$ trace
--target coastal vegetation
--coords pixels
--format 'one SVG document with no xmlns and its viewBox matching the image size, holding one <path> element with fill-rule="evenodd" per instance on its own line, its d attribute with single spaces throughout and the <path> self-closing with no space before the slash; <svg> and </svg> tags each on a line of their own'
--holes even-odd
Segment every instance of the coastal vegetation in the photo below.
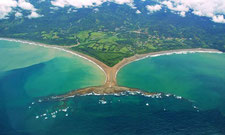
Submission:
<svg viewBox="0 0 225 135">
<path fill-rule="evenodd" d="M 164 0 L 6 0 L 0 2 L 0 106 L 0 135 L 18 135 L 22 134 L 43 135 L 70 135 L 74 134 L 83 135 L 109 135 L 114 134 L 125 135 L 169 134 L 225 134 L 225 75 L 225 55 L 221 52 L 225 51 L 225 24 L 224 13 L 221 9 L 225 9 L 225 3 L 211 0 L 205 2 L 204 0 L 192 1 Z M 200 9 L 198 5 L 205 5 L 200 6 L 202 10 L 194 13 L 195 9 Z M 207 6 L 210 10 L 211 14 L 206 14 Z M 167 6 L 163 5 L 162 1 L 166 2 Z M 217 5 L 224 5 L 223 8 Z M 206 17 L 202 16 L 204 12 Z"/>
<path fill-rule="evenodd" d="M 136 14 L 136 10 L 133 9 L 126 5 L 118 5 L 114 3 L 106 4 L 96 8 L 84 8 L 76 9 L 71 7 L 59 8 L 52 11 L 50 0 L 37 4 L 37 1 L 31 0 L 30 2 L 38 8 L 38 12 L 44 16 L 42 17 L 33 19 L 23 18 L 15 18 L 15 16 L 11 16 L 7 19 L 0 20 L 0 37 L 14 38 L 39 42 L 52 45 L 69 46 L 79 44 L 78 46 L 74 46 L 70 49 L 89 55 L 103 62 L 109 66 L 113 66 L 124 58 L 132 56 L 136 54 L 141 54 L 166 50 L 178 49 L 201 48 L 210 48 L 217 49 L 221 51 L 225 51 L 225 24 L 217 24 L 213 22 L 208 18 L 195 16 L 191 14 L 187 14 L 185 18 L 170 12 L 165 9 L 156 13 L 152 14 L 145 10 L 145 6 L 151 3 L 147 1 L 141 4 L 137 4 L 138 9 L 142 10 L 142 14 Z"/>
</svg>

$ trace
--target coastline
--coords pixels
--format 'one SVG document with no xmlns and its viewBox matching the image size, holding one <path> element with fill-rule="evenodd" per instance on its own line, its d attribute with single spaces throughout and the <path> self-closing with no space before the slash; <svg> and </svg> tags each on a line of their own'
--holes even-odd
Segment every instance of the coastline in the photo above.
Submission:
<svg viewBox="0 0 225 135">
<path fill-rule="evenodd" d="M 96 87 L 90 87 L 76 90 L 72 90 L 71 92 L 61 95 L 57 96 L 58 97 L 64 98 L 68 97 L 72 97 L 76 95 L 83 95 L 91 93 L 101 94 L 99 95 L 118 93 L 132 91 L 140 92 L 145 93 L 141 91 L 137 89 L 122 87 L 118 86 L 117 81 L 117 75 L 121 68 L 135 61 L 141 60 L 150 57 L 156 57 L 164 55 L 180 54 L 195 53 L 224 53 L 220 51 L 215 49 L 206 49 L 200 48 L 188 49 L 184 49 L 170 50 L 164 51 L 154 52 L 143 54 L 137 54 L 133 56 L 124 59 L 112 67 L 107 66 L 107 65 L 100 61 L 92 57 L 82 53 L 71 50 L 62 46 L 48 45 L 40 43 L 27 41 L 25 40 L 21 40 L 6 38 L 0 38 L 0 40 L 4 40 L 18 42 L 27 44 L 40 46 L 43 47 L 55 49 L 69 53 L 73 55 L 75 55 L 89 61 L 90 62 L 94 64 L 104 72 L 106 79 L 104 85 Z M 151 95 L 153 93 L 146 93 Z"/>
<path fill-rule="evenodd" d="M 184 49 L 170 50 L 164 51 L 154 52 L 143 54 L 137 54 L 133 56 L 126 58 L 124 58 L 121 62 L 116 64 L 115 66 L 117 69 L 117 73 L 116 71 L 115 77 L 117 77 L 117 75 L 120 70 L 120 69 L 129 64 L 136 61 L 142 60 L 146 58 L 152 57 L 156 57 L 168 55 L 179 54 L 197 53 L 220 53 L 218 54 L 224 53 L 220 51 L 215 49 L 210 49 L 198 48 L 194 48 L 192 49 Z"/>
<path fill-rule="evenodd" d="M 106 66 L 105 65 L 105 64 L 101 62 L 96 59 L 84 54 L 77 52 L 67 49 L 69 47 L 65 47 L 56 45 L 49 45 L 41 43 L 30 41 L 17 39 L 5 38 L 1 38 L 0 36 L 0 40 L 15 42 L 17 42 L 31 45 L 43 47 L 48 48 L 55 49 L 57 50 L 66 52 L 79 57 L 84 59 L 96 65 L 100 70 L 104 72 L 105 76 L 105 77 L 107 77 L 106 73 L 104 69 L 102 67 Z M 106 83 L 107 78 L 106 78 L 105 82 Z"/>
<path fill-rule="evenodd" d="M 135 88 L 131 88 L 118 86 L 108 87 L 107 88 L 103 86 L 97 86 L 95 87 L 89 87 L 72 91 L 68 93 L 60 95 L 55 96 L 51 96 L 44 99 L 45 100 L 64 100 L 68 98 L 72 98 L 76 96 L 88 96 L 93 95 L 97 96 L 104 95 L 112 95 L 117 96 L 130 95 L 134 95 L 139 94 L 148 97 L 155 97 L 160 96 L 163 94 L 161 93 L 157 93 L 145 92 Z"/>
</svg>

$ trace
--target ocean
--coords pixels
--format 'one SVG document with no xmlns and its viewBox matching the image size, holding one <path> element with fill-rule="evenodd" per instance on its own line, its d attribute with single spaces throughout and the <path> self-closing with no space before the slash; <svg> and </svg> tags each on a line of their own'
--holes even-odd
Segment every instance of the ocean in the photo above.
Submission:
<svg viewBox="0 0 225 135">
<path fill-rule="evenodd" d="M 0 135 L 87 135 L 145 135 L 156 134 L 160 135 L 169 134 L 173 135 L 186 134 L 225 134 L 225 115 L 224 106 L 225 96 L 225 54 L 210 54 L 206 53 L 186 54 L 164 56 L 149 58 L 134 62 L 122 68 L 118 74 L 118 83 L 123 86 L 138 88 L 150 92 L 161 92 L 161 94 L 149 97 L 137 94 L 133 95 L 127 94 L 123 96 L 107 95 L 98 96 L 94 95 L 88 96 L 78 96 L 64 100 L 55 100 L 43 101 L 44 97 L 53 95 L 62 94 L 74 90 L 90 86 L 96 86 L 104 84 L 105 79 L 104 74 L 97 66 L 90 62 L 79 57 L 58 50 L 9 41 L 0 41 Z"/>
</svg>

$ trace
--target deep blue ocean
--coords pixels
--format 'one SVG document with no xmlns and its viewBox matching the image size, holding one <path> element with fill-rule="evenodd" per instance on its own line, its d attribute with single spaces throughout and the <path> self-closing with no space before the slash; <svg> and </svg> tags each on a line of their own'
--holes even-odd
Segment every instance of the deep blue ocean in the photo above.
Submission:
<svg viewBox="0 0 225 135">
<path fill-rule="evenodd" d="M 188 54 L 165 56 L 147 59 L 125 66 L 118 74 L 120 85 L 136 87 L 151 92 L 164 92 L 160 95 L 151 97 L 140 95 L 132 95 L 116 96 L 112 95 L 104 96 L 84 96 L 76 97 L 65 100 L 53 100 L 43 101 L 44 97 L 63 93 L 73 89 L 90 86 L 95 84 L 100 85 L 104 82 L 104 74 L 94 65 L 84 61 L 67 55 L 58 56 L 57 52 L 50 54 L 49 49 L 44 56 L 43 51 L 33 53 L 37 48 L 32 49 L 22 55 L 18 52 L 25 51 L 22 44 L 1 41 L 0 51 L 4 49 L 9 49 L 5 52 L 0 54 L 0 61 L 5 64 L 0 66 L 0 135 L 152 135 L 225 135 L 225 114 L 221 108 L 225 97 L 222 95 L 225 93 L 224 84 L 215 85 L 215 83 L 221 83 L 225 82 L 223 68 L 225 71 L 224 54 Z M 170 80 L 170 82 L 159 80 L 163 76 L 168 79 L 174 71 L 174 59 L 179 65 L 176 74 L 181 76 L 178 83 L 171 84 L 175 79 Z M 200 84 L 192 85 L 190 92 L 187 86 L 191 82 L 190 78 L 197 77 L 201 82 L 205 84 L 207 95 L 201 94 L 191 91 L 198 89 L 202 92 L 204 91 Z M 197 64 L 195 69 L 186 69 L 185 64 L 180 64 L 185 62 L 196 64 L 196 58 L 201 58 L 202 64 Z M 159 73 L 158 78 L 153 69 L 163 69 L 167 67 L 166 71 Z M 171 90 L 161 89 L 155 82 L 160 82 L 160 86 L 164 88 L 166 84 Z M 186 76 L 185 73 L 193 70 L 193 76 Z M 178 92 L 180 87 L 185 87 L 184 92 Z M 30 63 L 25 60 L 35 59 L 36 62 Z M 133 66 L 136 67 L 139 66 L 134 72 L 130 72 Z M 17 60 L 18 63 L 10 64 L 12 60 Z M 217 58 L 216 64 L 210 59 Z M 207 102 L 207 98 L 216 100 Z M 18 57 L 28 57 L 24 60 Z M 209 68 L 198 70 L 205 66 Z M 138 74 L 138 70 L 145 71 Z M 72 81 L 72 86 L 67 82 Z M 10 47 L 5 44 L 13 44 Z M 201 79 L 205 77 L 209 77 L 209 79 Z M 170 66 L 161 64 L 163 63 L 171 65 Z M 6 63 L 7 58 L 11 60 Z M 183 82 L 187 82 L 187 77 L 189 81 L 187 84 Z M 155 83 L 150 85 L 150 81 Z M 200 102 L 203 98 L 204 103 Z M 7 55 L 11 57 L 2 57 Z M 65 66 L 68 68 L 59 68 Z M 82 67 L 79 63 L 83 63 Z"/>
</svg>

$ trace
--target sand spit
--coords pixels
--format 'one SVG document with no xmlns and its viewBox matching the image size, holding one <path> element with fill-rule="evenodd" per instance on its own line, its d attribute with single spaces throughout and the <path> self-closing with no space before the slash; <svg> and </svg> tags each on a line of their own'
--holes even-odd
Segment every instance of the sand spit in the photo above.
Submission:
<svg viewBox="0 0 225 135">
<path fill-rule="evenodd" d="M 178 54 L 197 53 L 221 53 L 223 52 L 213 49 L 206 49 L 199 48 L 195 49 L 185 49 L 166 51 L 156 52 L 138 55 L 135 55 L 131 57 L 123 59 L 121 62 L 112 67 L 110 67 L 99 61 L 89 56 L 88 55 L 88 59 L 90 57 L 92 61 L 96 62 L 99 66 L 100 65 L 105 72 L 107 76 L 107 78 L 106 82 L 104 86 L 95 87 L 91 87 L 77 90 L 72 91 L 69 93 L 59 96 L 56 97 L 59 98 L 64 98 L 73 97 L 79 95 L 102 95 L 115 94 L 119 94 L 123 92 L 135 92 L 140 93 L 147 96 L 152 96 L 156 94 L 157 93 L 150 93 L 146 92 L 136 89 L 131 88 L 123 87 L 118 86 L 117 83 L 116 79 L 118 71 L 123 67 L 128 64 L 134 61 L 135 61 L 150 57 L 155 57 L 165 55 Z"/>
<path fill-rule="evenodd" d="M 46 99 L 48 100 L 52 100 L 52 99 L 56 100 L 61 99 L 59 100 L 70 98 L 77 96 L 81 96 L 96 95 L 109 95 L 120 96 L 130 94 L 130 95 L 141 94 L 147 96 L 153 96 L 160 93 L 151 93 L 142 91 L 134 88 L 130 88 L 117 86 L 109 87 L 101 86 L 97 86 L 95 87 L 91 87 L 75 90 L 70 92 L 66 94 L 55 96 L 53 96 L 49 98 Z"/>
<path fill-rule="evenodd" d="M 34 45 L 36 45 L 49 48 L 56 49 L 67 52 L 85 59 L 95 64 L 105 73 L 106 79 L 105 83 L 103 86 L 95 87 L 90 87 L 82 89 L 76 90 L 74 90 L 68 93 L 63 95 L 55 96 L 55 98 L 63 98 L 72 97 L 78 95 L 83 95 L 93 93 L 98 94 L 96 95 L 112 94 L 130 91 L 133 92 L 140 92 L 144 94 L 150 95 L 154 93 L 146 93 L 141 91 L 137 89 L 122 87 L 118 86 L 117 83 L 116 77 L 119 70 L 126 65 L 134 61 L 140 60 L 149 57 L 155 57 L 165 55 L 177 54 L 198 53 L 224 53 L 220 51 L 215 49 L 205 49 L 201 48 L 189 49 L 184 49 L 172 50 L 164 51 L 154 52 L 143 54 L 137 54 L 133 56 L 128 58 L 124 58 L 121 62 L 117 63 L 115 66 L 111 67 L 108 66 L 102 62 L 92 57 L 73 50 L 70 50 L 69 47 L 59 46 L 53 45 L 49 45 L 33 42 L 28 41 L 20 40 L 5 38 L 0 38 L 0 40 L 6 40 L 11 41 L 24 43 Z"/>
</svg>

